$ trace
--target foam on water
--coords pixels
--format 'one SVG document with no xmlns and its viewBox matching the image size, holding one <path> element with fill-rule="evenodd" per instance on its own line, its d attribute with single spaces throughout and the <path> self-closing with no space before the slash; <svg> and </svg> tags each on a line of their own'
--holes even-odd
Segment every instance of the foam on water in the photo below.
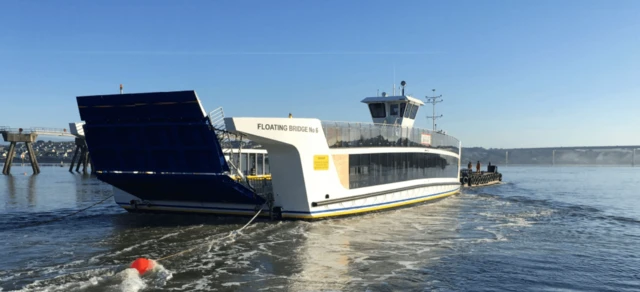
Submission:
<svg viewBox="0 0 640 292">
<path fill-rule="evenodd" d="M 64 271 L 60 271 L 61 275 L 55 277 L 50 279 L 41 280 L 37 280 L 21 289 L 15 291 L 70 291 L 87 290 L 91 291 L 96 289 L 133 292 L 142 290 L 147 287 L 163 287 L 172 278 L 173 273 L 165 268 L 159 263 L 155 263 L 154 268 L 141 277 L 136 269 L 131 268 L 115 267 L 99 268 L 73 273 L 69 273 Z"/>
<path fill-rule="evenodd" d="M 141 279 L 137 270 L 132 268 L 128 268 L 115 275 L 121 281 L 118 286 L 119 290 L 125 292 L 136 292 L 147 287 L 144 281 Z"/>
</svg>

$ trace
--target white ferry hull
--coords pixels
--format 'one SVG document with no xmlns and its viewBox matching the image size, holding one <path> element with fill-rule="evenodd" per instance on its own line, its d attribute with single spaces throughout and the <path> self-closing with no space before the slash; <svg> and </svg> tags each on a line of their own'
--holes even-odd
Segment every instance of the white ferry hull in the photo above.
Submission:
<svg viewBox="0 0 640 292">
<path fill-rule="evenodd" d="M 412 189 L 386 193 L 381 195 L 350 201 L 331 204 L 314 208 L 309 212 L 299 212 L 301 213 L 283 211 L 283 214 L 287 213 L 287 217 L 295 218 L 312 219 L 350 215 L 382 210 L 411 205 L 444 198 L 456 194 L 460 191 L 460 186 L 446 185 L 432 186 L 420 187 Z"/>
<path fill-rule="evenodd" d="M 282 210 L 282 219 L 317 219 L 352 215 L 413 205 L 438 200 L 459 193 L 461 185 L 442 185 L 419 187 L 411 189 L 386 193 L 375 196 L 344 202 L 330 204 L 311 208 L 311 210 Z M 193 213 L 204 213 L 222 215 L 229 215 L 254 216 L 258 208 L 254 205 L 242 204 L 200 203 L 181 201 L 144 201 L 139 198 L 114 187 L 114 199 L 117 204 L 128 211 L 135 212 L 170 212 Z M 269 210 L 264 206 L 261 216 L 269 216 Z M 141 203 L 131 204 L 132 200 Z"/>
</svg>

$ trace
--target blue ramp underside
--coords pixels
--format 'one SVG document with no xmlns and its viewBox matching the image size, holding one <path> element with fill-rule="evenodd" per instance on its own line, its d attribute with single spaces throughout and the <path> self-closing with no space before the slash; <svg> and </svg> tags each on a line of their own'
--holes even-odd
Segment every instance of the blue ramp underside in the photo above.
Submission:
<svg viewBox="0 0 640 292">
<path fill-rule="evenodd" d="M 142 199 L 151 200 L 165 200 L 238 203 L 262 203 L 262 199 L 255 196 L 253 192 L 224 175 L 229 169 L 216 135 L 212 129 L 209 120 L 194 91 L 177 91 L 107 95 L 85 96 L 76 97 L 81 119 L 85 121 L 84 132 L 93 165 L 96 169 L 98 178 Z"/>
</svg>

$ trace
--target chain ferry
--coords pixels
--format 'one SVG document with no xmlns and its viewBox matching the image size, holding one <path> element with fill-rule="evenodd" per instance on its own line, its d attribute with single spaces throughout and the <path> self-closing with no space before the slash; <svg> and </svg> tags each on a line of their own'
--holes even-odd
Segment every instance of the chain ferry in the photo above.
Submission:
<svg viewBox="0 0 640 292">
<path fill-rule="evenodd" d="M 404 88 L 399 96 L 382 95 L 363 99 L 371 115 L 372 123 L 322 121 L 314 118 L 272 117 L 225 117 L 221 108 L 206 113 L 195 91 L 156 92 L 89 96 L 78 96 L 77 101 L 85 137 L 97 178 L 113 186 L 115 203 L 131 212 L 195 212 L 252 216 L 259 210 L 275 219 L 314 219 L 356 214 L 431 201 L 455 194 L 460 191 L 460 141 L 446 134 L 413 127 L 419 108 L 425 104 L 418 99 L 404 94 Z"/>
</svg>

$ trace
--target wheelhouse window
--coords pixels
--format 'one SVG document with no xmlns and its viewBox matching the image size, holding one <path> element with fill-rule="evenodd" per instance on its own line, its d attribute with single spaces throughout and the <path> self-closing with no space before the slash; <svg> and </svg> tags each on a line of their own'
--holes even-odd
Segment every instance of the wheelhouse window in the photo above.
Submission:
<svg viewBox="0 0 640 292">
<path fill-rule="evenodd" d="M 386 116 L 385 106 L 384 103 L 370 103 L 369 106 L 372 118 L 385 118 Z"/>
<path fill-rule="evenodd" d="M 404 115 L 406 107 L 406 103 L 401 103 L 400 106 L 400 115 L 399 115 L 400 117 L 404 117 Z"/>
<path fill-rule="evenodd" d="M 408 105 L 407 103 L 406 109 L 405 109 L 403 117 L 408 118 L 410 117 L 410 114 L 413 107 L 415 107 L 415 105 L 409 103 Z"/>
<path fill-rule="evenodd" d="M 390 107 L 390 116 L 397 116 L 398 114 L 398 104 L 391 104 Z"/>
<path fill-rule="evenodd" d="M 416 117 L 419 106 L 417 105 L 413 105 L 411 109 L 410 117 L 411 119 L 415 119 L 415 117 Z"/>
</svg>

